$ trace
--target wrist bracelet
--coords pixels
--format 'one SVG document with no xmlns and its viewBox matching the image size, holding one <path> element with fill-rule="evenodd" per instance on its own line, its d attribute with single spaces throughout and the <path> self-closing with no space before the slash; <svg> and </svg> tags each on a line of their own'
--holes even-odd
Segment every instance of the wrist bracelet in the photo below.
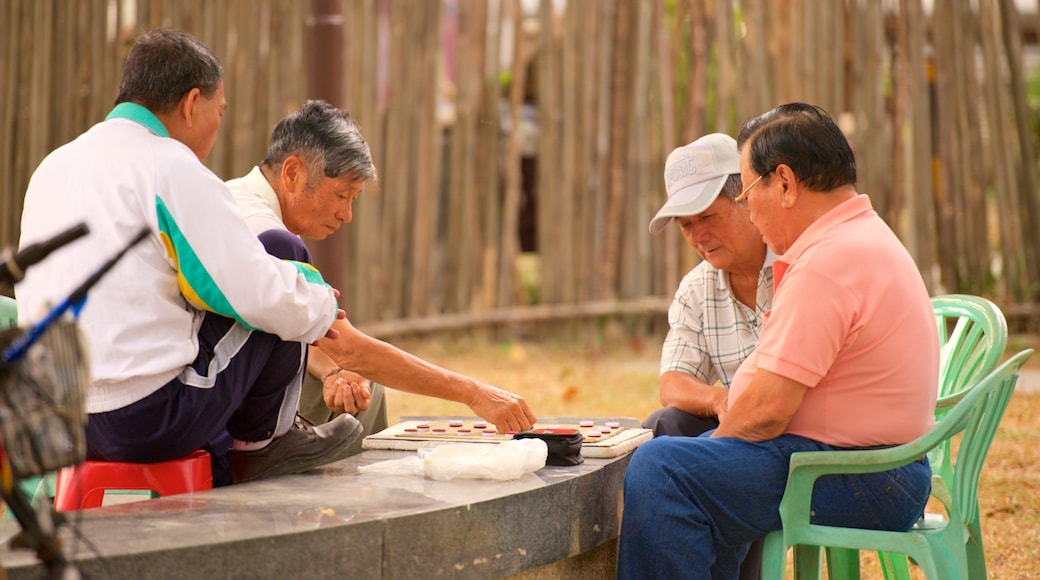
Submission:
<svg viewBox="0 0 1040 580">
<path fill-rule="evenodd" d="M 338 367 L 330 371 L 323 377 L 322 382 L 323 383 L 330 377 L 343 371 L 344 369 Z"/>
</svg>

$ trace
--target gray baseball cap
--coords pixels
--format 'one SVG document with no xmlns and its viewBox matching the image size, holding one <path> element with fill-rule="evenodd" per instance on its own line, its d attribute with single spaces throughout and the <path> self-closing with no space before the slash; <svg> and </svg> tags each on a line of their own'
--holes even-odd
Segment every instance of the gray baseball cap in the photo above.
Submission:
<svg viewBox="0 0 1040 580">
<path fill-rule="evenodd" d="M 740 157 L 735 139 L 719 132 L 702 137 L 687 145 L 677 148 L 670 153 L 666 161 L 664 177 L 668 199 L 649 224 L 651 235 L 663 230 L 672 218 L 696 215 L 702 212 L 715 201 L 729 176 L 740 173 Z"/>
</svg>

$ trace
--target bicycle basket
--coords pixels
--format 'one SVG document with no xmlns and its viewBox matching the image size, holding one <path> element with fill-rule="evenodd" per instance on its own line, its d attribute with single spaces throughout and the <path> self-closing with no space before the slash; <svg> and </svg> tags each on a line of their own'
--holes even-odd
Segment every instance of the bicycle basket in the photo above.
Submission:
<svg viewBox="0 0 1040 580">
<path fill-rule="evenodd" d="M 0 371 L 0 437 L 13 471 L 19 477 L 37 475 L 82 462 L 86 453 L 85 430 L 86 421 L 85 396 L 89 382 L 88 361 L 85 342 L 76 323 L 63 321 L 54 324 L 26 354 L 23 358 L 10 365 L 2 364 Z M 22 332 L 18 328 L 0 331 L 0 344 L 5 346 Z"/>
</svg>

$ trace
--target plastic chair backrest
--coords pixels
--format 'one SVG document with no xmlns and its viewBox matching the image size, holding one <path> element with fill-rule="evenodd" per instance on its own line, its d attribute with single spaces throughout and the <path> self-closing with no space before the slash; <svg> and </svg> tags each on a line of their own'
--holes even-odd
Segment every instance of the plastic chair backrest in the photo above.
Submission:
<svg viewBox="0 0 1040 580">
<path fill-rule="evenodd" d="M 941 419 L 966 393 L 968 389 L 996 368 L 1003 356 L 1007 342 L 1007 324 L 1004 316 L 997 306 L 985 298 L 969 295 L 945 295 L 931 298 L 940 340 L 940 365 L 938 395 L 935 413 L 936 420 Z M 934 449 L 928 454 L 933 473 L 943 480 L 936 483 L 937 491 L 940 484 L 950 487 L 952 483 L 953 463 L 951 445 L 948 440 Z"/>
<path fill-rule="evenodd" d="M 797 453 L 792 456 L 787 486 L 780 507 L 783 529 L 767 535 L 764 549 L 763 578 L 783 578 L 786 547 L 795 546 L 796 577 L 815 577 L 819 572 L 819 547 L 831 547 L 858 550 L 872 550 L 908 554 L 921 566 L 928 578 L 985 578 L 985 560 L 982 549 L 978 515 L 978 483 L 984 461 L 1013 392 L 1020 368 L 1032 354 L 1032 349 L 1017 354 L 971 387 L 966 395 L 933 428 L 912 442 L 892 448 L 877 450 Z M 950 502 L 944 506 L 949 517 L 948 524 L 924 531 L 892 532 L 833 527 L 810 524 L 812 490 L 816 480 L 825 475 L 882 471 L 907 464 L 961 432 L 962 436 L 953 476 Z"/>
<path fill-rule="evenodd" d="M 985 298 L 969 295 L 956 294 L 932 297 L 931 301 L 938 330 L 940 345 L 939 400 L 936 413 L 941 414 L 963 396 L 965 390 L 974 380 L 990 373 L 1000 361 L 1006 348 L 1008 331 L 1004 315 L 996 305 Z"/>
<path fill-rule="evenodd" d="M 15 299 L 7 296 L 0 295 L 0 330 L 17 327 L 18 323 L 17 318 L 17 305 Z"/>
</svg>

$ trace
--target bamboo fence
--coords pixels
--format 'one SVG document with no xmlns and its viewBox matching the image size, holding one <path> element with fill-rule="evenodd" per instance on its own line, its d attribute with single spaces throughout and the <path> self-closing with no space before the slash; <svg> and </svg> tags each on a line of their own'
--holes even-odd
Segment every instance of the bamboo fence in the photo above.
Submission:
<svg viewBox="0 0 1040 580">
<path fill-rule="evenodd" d="M 224 64 L 228 111 L 208 166 L 224 179 L 243 175 L 263 157 L 271 127 L 308 98 L 327 98 L 356 117 L 373 151 L 380 177 L 356 202 L 354 223 L 314 248 L 318 265 L 343 292 L 343 303 L 353 321 L 383 334 L 540 320 L 651 315 L 657 322 L 679 280 L 698 260 L 675 230 L 651 238 L 646 225 L 664 199 L 661 174 L 669 150 L 710 131 L 735 134 L 745 120 L 783 102 L 801 100 L 821 105 L 837 119 L 856 149 L 861 190 L 910 249 L 932 294 L 964 291 L 993 298 L 1009 312 L 1034 312 L 1040 292 L 1040 206 L 1037 193 L 1036 114 L 1026 88 L 1035 76 L 1024 38 L 1035 38 L 1035 5 L 1023 16 L 1013 0 L 945 0 L 928 12 L 920 0 L 565 0 L 10 0 L 0 3 L 0 154 L 8 169 L 0 176 L 0 244 L 16 245 L 22 195 L 34 168 L 46 154 L 102 119 L 113 103 L 123 59 L 136 34 L 159 26 L 190 31 L 211 47 Z"/>
</svg>

